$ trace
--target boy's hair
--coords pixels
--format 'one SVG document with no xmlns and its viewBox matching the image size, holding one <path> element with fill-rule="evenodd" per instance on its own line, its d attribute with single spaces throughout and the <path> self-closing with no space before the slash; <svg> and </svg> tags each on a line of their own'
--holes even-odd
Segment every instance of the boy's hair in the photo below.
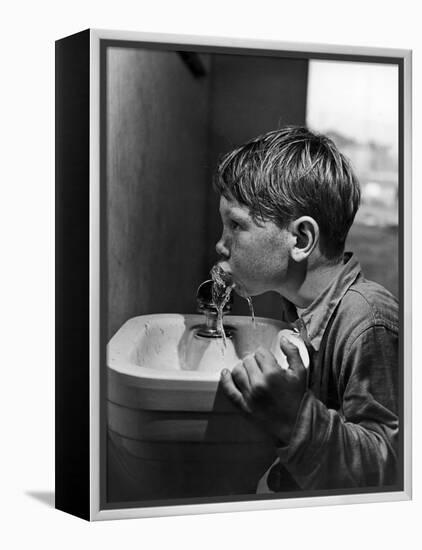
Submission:
<svg viewBox="0 0 422 550">
<path fill-rule="evenodd" d="M 360 202 L 360 190 L 358 181 L 347 159 L 341 154 L 332 140 L 323 135 L 312 132 L 306 128 L 289 126 L 260 136 L 227 154 L 219 162 L 214 184 L 219 193 L 229 199 L 234 199 L 249 208 L 255 222 L 271 220 L 281 228 L 286 228 L 289 223 L 303 215 L 309 215 L 318 223 L 320 230 L 320 248 L 322 253 L 328 259 L 336 260 L 342 255 L 347 235 L 352 224 Z"/>
</svg>

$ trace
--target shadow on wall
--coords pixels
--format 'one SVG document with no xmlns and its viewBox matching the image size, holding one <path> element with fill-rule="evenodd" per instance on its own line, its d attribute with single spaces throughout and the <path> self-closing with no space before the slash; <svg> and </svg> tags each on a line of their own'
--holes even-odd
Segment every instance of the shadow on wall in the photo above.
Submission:
<svg viewBox="0 0 422 550">
<path fill-rule="evenodd" d="M 215 168 L 220 156 L 250 139 L 274 129 L 290 124 L 304 125 L 306 121 L 306 110 L 308 67 L 308 61 L 269 57 L 233 55 L 213 56 L 213 63 L 210 129 L 210 165 Z M 206 246 L 208 253 L 208 267 L 216 261 L 215 245 L 220 236 L 221 224 L 218 212 L 218 197 L 209 186 L 208 202 L 208 242 Z M 261 296 L 255 297 L 253 301 L 256 315 L 280 319 L 281 301 L 277 293 L 268 293 Z M 233 307 L 233 314 L 249 315 L 248 302 L 236 296 Z"/>
</svg>

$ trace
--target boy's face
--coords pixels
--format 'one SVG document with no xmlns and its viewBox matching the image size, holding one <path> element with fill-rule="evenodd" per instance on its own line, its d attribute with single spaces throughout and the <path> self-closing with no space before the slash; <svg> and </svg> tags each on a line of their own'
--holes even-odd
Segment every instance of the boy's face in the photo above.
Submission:
<svg viewBox="0 0 422 550">
<path fill-rule="evenodd" d="M 222 196 L 220 200 L 220 213 L 223 224 L 223 233 L 216 246 L 217 253 L 222 257 L 221 267 L 226 271 L 232 274 L 234 282 L 239 285 L 237 292 L 251 296 L 258 295 L 270 290 L 277 291 L 281 293 L 288 281 L 290 251 L 295 242 L 293 235 L 286 229 L 281 229 L 271 221 L 261 222 L 259 226 L 254 222 L 248 207 L 242 205 L 235 200 L 229 200 Z"/>
</svg>

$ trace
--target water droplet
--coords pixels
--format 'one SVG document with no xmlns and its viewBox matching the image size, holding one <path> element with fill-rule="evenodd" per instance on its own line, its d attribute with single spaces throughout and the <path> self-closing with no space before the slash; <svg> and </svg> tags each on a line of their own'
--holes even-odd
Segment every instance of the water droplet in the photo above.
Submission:
<svg viewBox="0 0 422 550">
<path fill-rule="evenodd" d="M 251 318 L 254 328 L 256 328 L 255 316 L 254 311 L 252 300 L 250 296 L 245 296 L 246 301 L 247 300 L 251 316 Z"/>
</svg>

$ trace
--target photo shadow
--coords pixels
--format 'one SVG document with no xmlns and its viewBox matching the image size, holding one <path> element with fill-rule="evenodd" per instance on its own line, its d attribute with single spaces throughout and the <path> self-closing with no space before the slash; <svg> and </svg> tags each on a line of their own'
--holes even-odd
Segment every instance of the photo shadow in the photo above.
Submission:
<svg viewBox="0 0 422 550">
<path fill-rule="evenodd" d="M 55 508 L 55 492 L 53 491 L 26 491 L 25 494 L 30 497 L 34 499 L 51 508 Z"/>
</svg>

